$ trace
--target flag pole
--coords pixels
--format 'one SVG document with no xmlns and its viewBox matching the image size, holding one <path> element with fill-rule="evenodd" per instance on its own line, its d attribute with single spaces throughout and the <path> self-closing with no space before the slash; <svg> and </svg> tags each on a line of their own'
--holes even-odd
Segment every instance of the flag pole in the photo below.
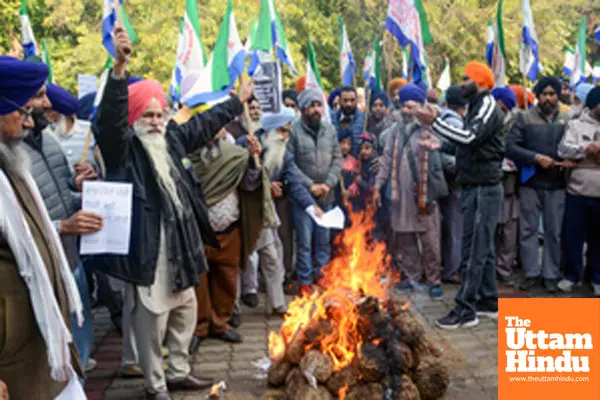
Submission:
<svg viewBox="0 0 600 400">
<path fill-rule="evenodd" d="M 529 63 L 529 53 L 525 46 L 524 50 L 525 54 L 525 60 L 524 65 L 525 67 L 523 73 L 522 71 L 523 76 L 524 98 L 524 110 L 526 111 L 528 108 L 527 84 L 527 77 L 525 69 L 526 69 Z"/>
</svg>

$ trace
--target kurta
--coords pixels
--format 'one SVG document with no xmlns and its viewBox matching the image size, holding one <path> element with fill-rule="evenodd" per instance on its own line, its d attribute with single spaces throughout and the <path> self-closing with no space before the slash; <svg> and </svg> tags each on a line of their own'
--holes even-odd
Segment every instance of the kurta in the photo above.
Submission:
<svg viewBox="0 0 600 400">
<path fill-rule="evenodd" d="M 0 234 L 0 379 L 7 383 L 10 399 L 40 400 L 53 399 L 65 388 L 66 383 L 53 381 L 50 377 L 50 370 L 46 353 L 46 344 L 39 330 L 33 311 L 27 286 L 21 277 L 13 253 L 4 238 Z M 66 324 L 70 327 L 69 307 L 66 293 L 60 273 L 60 264 L 59 257 L 44 231 L 42 216 L 25 182 L 19 177 L 7 174 L 12 186 L 40 255 L 47 269 L 49 279 Z M 75 346 L 71 345 L 71 358 L 75 371 L 82 377 L 83 373 Z"/>
</svg>

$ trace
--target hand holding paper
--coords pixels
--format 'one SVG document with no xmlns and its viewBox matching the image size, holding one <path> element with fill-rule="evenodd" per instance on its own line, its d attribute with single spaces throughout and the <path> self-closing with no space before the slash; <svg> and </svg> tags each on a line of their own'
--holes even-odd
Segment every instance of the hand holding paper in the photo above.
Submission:
<svg viewBox="0 0 600 400">
<path fill-rule="evenodd" d="M 320 216 L 317 214 L 315 206 L 311 206 L 306 209 L 306 211 L 313 219 L 318 225 L 325 228 L 342 229 L 344 228 L 345 217 L 342 211 L 338 206 L 328 212 L 325 213 Z"/>
</svg>

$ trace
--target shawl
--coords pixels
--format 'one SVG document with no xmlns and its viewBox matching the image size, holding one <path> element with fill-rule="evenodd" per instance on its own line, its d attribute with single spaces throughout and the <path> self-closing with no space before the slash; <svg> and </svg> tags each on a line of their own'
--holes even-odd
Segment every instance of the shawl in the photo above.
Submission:
<svg viewBox="0 0 600 400">
<path fill-rule="evenodd" d="M 238 189 L 245 175 L 250 163 L 250 157 L 247 150 L 231 143 L 221 141 L 219 145 L 222 154 L 208 165 L 201 162 L 197 153 L 193 154 L 190 158 L 194 165 L 195 171 L 201 185 L 207 205 L 210 207 L 220 202 L 233 191 Z M 240 191 L 240 213 L 242 237 L 242 248 L 241 253 L 243 261 L 252 252 L 263 228 L 277 227 L 277 221 L 270 190 L 270 176 L 264 168 L 261 174 L 262 184 L 261 189 L 252 192 Z"/>
<path fill-rule="evenodd" d="M 75 372 L 71 364 L 69 344 L 73 341 L 71 333 L 63 318 L 49 278 L 48 273 L 12 187 L 4 171 L 0 169 L 0 232 L 6 239 L 16 260 L 20 274 L 27 286 L 34 314 L 38 327 L 46 345 L 51 378 L 56 381 L 67 381 L 75 377 Z M 60 276 L 63 281 L 70 311 L 75 313 L 80 327 L 83 323 L 83 309 L 77 286 L 70 268 L 58 235 L 53 226 L 37 187 L 31 175 L 27 172 L 21 176 L 30 190 L 42 217 L 41 224 L 51 244 L 57 252 L 60 264 Z"/>
</svg>

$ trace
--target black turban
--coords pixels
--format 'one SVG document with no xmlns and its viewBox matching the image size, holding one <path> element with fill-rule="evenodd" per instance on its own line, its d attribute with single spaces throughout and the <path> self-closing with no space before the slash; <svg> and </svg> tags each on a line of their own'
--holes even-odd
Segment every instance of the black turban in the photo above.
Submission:
<svg viewBox="0 0 600 400">
<path fill-rule="evenodd" d="M 562 89 L 562 84 L 558 78 L 551 76 L 547 76 L 540 79 L 537 84 L 534 88 L 534 92 L 538 98 L 544 90 L 546 88 L 549 86 L 553 88 L 559 97 Z"/>
</svg>

